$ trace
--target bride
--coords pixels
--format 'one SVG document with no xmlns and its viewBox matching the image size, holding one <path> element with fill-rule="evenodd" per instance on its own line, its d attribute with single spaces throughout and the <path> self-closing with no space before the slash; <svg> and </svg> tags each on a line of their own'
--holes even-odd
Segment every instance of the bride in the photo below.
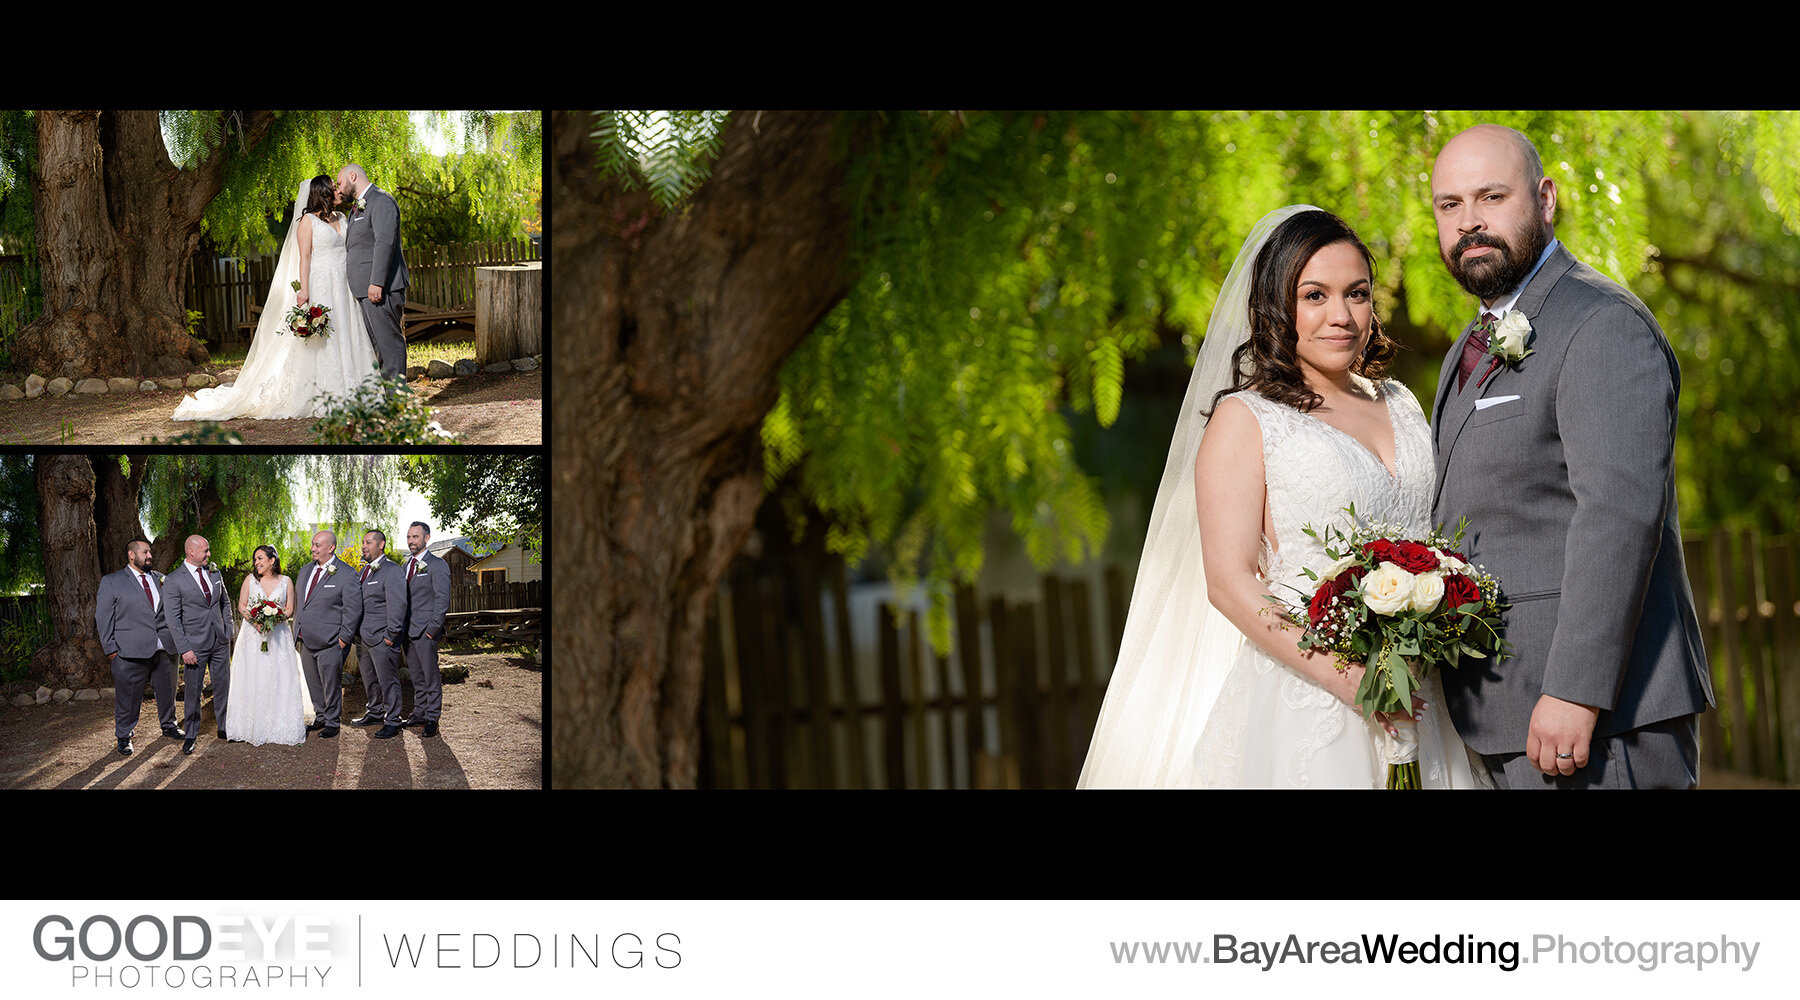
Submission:
<svg viewBox="0 0 1800 1000">
<path fill-rule="evenodd" d="M 350 397 L 379 364 L 360 307 L 348 285 L 345 240 L 347 217 L 335 210 L 336 195 L 330 176 L 320 175 L 299 185 L 290 225 L 252 342 L 236 383 L 197 391 L 179 404 L 172 419 L 221 421 L 236 418 L 273 419 L 321 416 L 326 410 L 326 397 Z M 286 315 L 293 306 L 310 302 L 329 308 L 329 336 L 296 337 L 287 328 Z"/>
<path fill-rule="evenodd" d="M 1322 544 L 1301 529 L 1350 528 L 1345 506 L 1421 538 L 1428 529 L 1435 470 L 1426 420 L 1410 391 L 1382 374 L 1395 349 L 1372 315 L 1370 254 L 1350 228 L 1330 213 L 1303 204 L 1273 211 L 1255 225 L 1223 285 L 1190 381 L 1148 531 L 1123 641 L 1078 787 L 1383 787 L 1386 767 L 1382 729 L 1393 732 L 1393 717 L 1364 718 L 1353 704 L 1363 666 L 1339 670 L 1329 653 L 1300 651 L 1298 630 L 1270 610 L 1270 596 L 1301 606 L 1314 586 L 1303 570 L 1328 566 Z M 1467 750 L 1448 721 L 1435 673 L 1414 702 L 1423 786 L 1477 787 Z"/>
<path fill-rule="evenodd" d="M 241 623 L 232 655 L 232 700 L 226 720 L 227 738 L 257 745 L 272 743 L 295 745 L 305 742 L 305 705 L 311 701 L 304 687 L 291 623 L 280 624 L 263 634 L 248 622 L 251 605 L 266 598 L 280 603 L 290 621 L 296 607 L 291 579 L 281 574 L 280 560 L 273 546 L 261 545 L 252 556 L 252 573 L 241 586 L 238 610 Z"/>
</svg>

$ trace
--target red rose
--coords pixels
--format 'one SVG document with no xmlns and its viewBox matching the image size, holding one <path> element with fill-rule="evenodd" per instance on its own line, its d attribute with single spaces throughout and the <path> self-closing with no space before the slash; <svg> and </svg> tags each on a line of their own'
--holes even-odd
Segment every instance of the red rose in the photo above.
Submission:
<svg viewBox="0 0 1800 1000">
<path fill-rule="evenodd" d="M 309 311 L 309 317 L 316 318 L 322 314 L 323 310 L 321 307 L 315 306 Z"/>
<path fill-rule="evenodd" d="M 1429 547 L 1415 541 L 1402 541 L 1393 546 L 1393 554 L 1387 559 L 1400 568 L 1412 573 L 1422 573 L 1437 569 L 1439 565 L 1438 555 Z"/>
<path fill-rule="evenodd" d="M 1359 565 L 1350 567 L 1335 577 L 1322 583 L 1315 592 L 1308 608 L 1309 621 L 1316 629 L 1339 597 L 1350 590 L 1367 572 L 1365 568 Z"/>
<path fill-rule="evenodd" d="M 1465 604 L 1482 600 L 1478 584 L 1470 577 L 1460 574 L 1452 574 L 1445 577 L 1444 607 L 1453 610 Z"/>
<path fill-rule="evenodd" d="M 1377 539 L 1364 545 L 1361 550 L 1378 565 L 1383 561 L 1393 562 L 1396 544 L 1388 539 Z"/>
</svg>

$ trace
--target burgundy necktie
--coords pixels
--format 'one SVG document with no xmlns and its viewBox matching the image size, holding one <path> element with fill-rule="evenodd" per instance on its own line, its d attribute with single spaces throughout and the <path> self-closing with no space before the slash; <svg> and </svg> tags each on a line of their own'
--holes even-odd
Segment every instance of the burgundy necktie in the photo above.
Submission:
<svg viewBox="0 0 1800 1000">
<path fill-rule="evenodd" d="M 210 591 L 205 578 L 206 574 L 204 568 L 202 567 L 197 569 L 197 575 L 201 585 L 206 602 L 210 605 L 211 599 Z"/>
<path fill-rule="evenodd" d="M 155 605 L 155 600 L 149 585 L 147 575 L 139 574 L 141 583 L 152 608 L 154 611 Z"/>
<path fill-rule="evenodd" d="M 1462 391 L 1475 366 L 1487 353 L 1490 339 L 1489 335 L 1496 318 L 1490 313 L 1484 312 L 1474 330 L 1466 341 L 1459 364 L 1457 376 L 1458 392 Z"/>
<path fill-rule="evenodd" d="M 310 595 L 320 576 L 323 575 L 324 567 L 316 566 L 314 575 L 309 583 L 306 593 L 303 598 L 303 607 L 310 599 Z"/>
<path fill-rule="evenodd" d="M 365 583 L 367 576 L 372 564 L 366 564 L 361 572 L 359 576 L 359 583 Z"/>
<path fill-rule="evenodd" d="M 409 567 L 407 577 L 407 582 L 410 583 L 417 568 L 417 561 L 416 558 L 409 561 Z"/>
</svg>

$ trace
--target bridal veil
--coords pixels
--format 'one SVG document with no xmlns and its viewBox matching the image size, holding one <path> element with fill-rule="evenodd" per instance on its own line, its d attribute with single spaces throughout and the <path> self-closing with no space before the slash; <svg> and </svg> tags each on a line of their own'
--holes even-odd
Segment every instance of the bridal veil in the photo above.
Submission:
<svg viewBox="0 0 1800 1000">
<path fill-rule="evenodd" d="M 1149 523 L 1118 658 L 1077 787 L 1083 788 L 1191 787 L 1193 754 L 1211 709 L 1246 639 L 1208 600 L 1195 499 L 1195 461 L 1216 393 L 1231 386 L 1235 351 L 1250 338 L 1249 295 L 1256 257 L 1274 229 L 1288 218 L 1314 206 L 1294 204 L 1268 213 L 1254 225 L 1220 289 L 1188 386 Z"/>
</svg>

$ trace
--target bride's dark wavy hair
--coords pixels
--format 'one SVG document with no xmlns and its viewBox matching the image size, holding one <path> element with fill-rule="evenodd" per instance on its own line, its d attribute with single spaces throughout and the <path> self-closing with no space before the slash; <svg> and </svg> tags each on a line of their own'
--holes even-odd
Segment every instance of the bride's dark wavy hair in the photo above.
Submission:
<svg viewBox="0 0 1800 1000">
<path fill-rule="evenodd" d="M 307 203 L 306 212 L 319 214 L 322 220 L 332 221 L 337 199 L 336 192 L 332 179 L 329 175 L 321 174 L 312 179 Z"/>
<path fill-rule="evenodd" d="M 1302 270 L 1321 249 L 1339 243 L 1351 243 L 1363 257 L 1373 278 L 1374 257 L 1354 231 L 1338 216 L 1323 210 L 1310 210 L 1290 216 L 1273 231 L 1254 261 L 1249 302 L 1250 338 L 1233 353 L 1233 384 L 1216 395 L 1212 402 L 1214 409 L 1227 393 L 1250 389 L 1269 399 L 1308 412 L 1320 406 L 1324 399 L 1307 387 L 1297 356 L 1297 290 Z M 1375 381 L 1384 378 L 1399 348 L 1371 316 L 1372 331 L 1361 358 L 1350 367 L 1353 372 Z"/>
<path fill-rule="evenodd" d="M 280 556 L 272 545 L 265 544 L 259 546 L 253 551 L 253 555 L 257 552 L 266 552 L 273 561 L 273 575 L 279 577 L 282 573 L 282 569 Z M 252 574 L 254 574 L 254 569 L 252 565 Z"/>
</svg>

